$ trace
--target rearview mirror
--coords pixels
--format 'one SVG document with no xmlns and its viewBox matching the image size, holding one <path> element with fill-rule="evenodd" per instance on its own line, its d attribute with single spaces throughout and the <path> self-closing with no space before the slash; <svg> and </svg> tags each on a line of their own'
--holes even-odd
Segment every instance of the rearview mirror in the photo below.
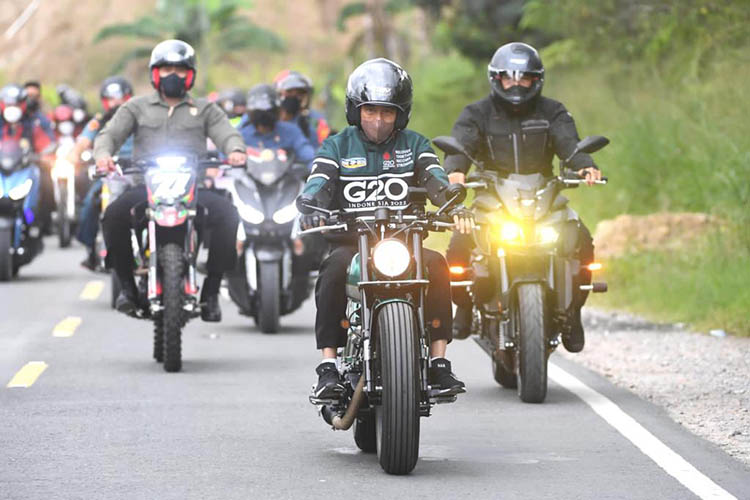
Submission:
<svg viewBox="0 0 750 500">
<path fill-rule="evenodd" d="M 464 155 L 468 157 L 468 154 L 463 146 L 459 142 L 457 139 L 451 136 L 440 136 L 433 139 L 432 141 L 435 145 L 437 147 L 443 151 L 448 154 L 459 154 Z"/>
<path fill-rule="evenodd" d="M 577 144 L 576 148 L 578 152 L 591 153 L 595 152 L 607 146 L 611 142 L 606 137 L 600 136 L 588 136 Z"/>
</svg>

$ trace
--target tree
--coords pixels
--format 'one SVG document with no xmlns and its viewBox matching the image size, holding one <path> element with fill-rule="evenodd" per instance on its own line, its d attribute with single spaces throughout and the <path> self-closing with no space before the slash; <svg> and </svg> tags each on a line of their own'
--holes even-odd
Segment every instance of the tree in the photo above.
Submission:
<svg viewBox="0 0 750 500">
<path fill-rule="evenodd" d="M 126 37 L 149 42 L 148 46 L 136 47 L 123 54 L 113 65 L 113 72 L 120 72 L 129 61 L 148 57 L 154 45 L 164 39 L 176 38 L 191 44 L 195 49 L 201 65 L 206 68 L 215 58 L 218 62 L 233 52 L 250 49 L 257 49 L 273 51 L 283 51 L 285 47 L 284 41 L 272 32 L 257 25 L 238 12 L 241 8 L 248 8 L 252 5 L 249 0 L 157 0 L 154 11 L 130 23 L 119 23 L 106 26 L 94 37 L 94 42 L 114 37 Z M 198 71 L 199 88 L 205 90 L 207 82 L 207 71 Z"/>
</svg>

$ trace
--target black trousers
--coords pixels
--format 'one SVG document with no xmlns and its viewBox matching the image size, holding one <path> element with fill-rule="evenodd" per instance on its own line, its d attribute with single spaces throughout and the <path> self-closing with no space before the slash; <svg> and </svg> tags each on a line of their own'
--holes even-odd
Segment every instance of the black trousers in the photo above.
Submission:
<svg viewBox="0 0 750 500">
<path fill-rule="evenodd" d="M 347 274 L 347 268 L 358 249 L 354 246 L 336 246 L 322 263 L 316 284 L 315 295 L 317 309 L 315 330 L 318 349 L 329 347 L 343 347 L 346 343 L 346 331 L 341 325 L 341 321 L 346 319 L 346 299 L 345 289 Z M 452 315 L 450 278 L 447 263 L 440 253 L 424 248 L 423 258 L 430 284 L 425 298 L 425 319 L 429 326 L 430 341 L 439 340 L 452 341 Z"/>
<path fill-rule="evenodd" d="M 197 201 L 200 211 L 195 223 L 200 234 L 210 231 L 207 268 L 209 274 L 221 276 L 225 272 L 235 267 L 237 260 L 236 241 L 239 218 L 236 209 L 227 198 L 211 190 L 197 189 Z M 136 207 L 136 220 L 143 220 L 147 201 L 147 193 L 144 185 L 139 185 L 128 190 L 109 205 L 102 220 L 102 229 L 108 253 L 107 258 L 107 265 L 114 268 L 122 283 L 133 283 L 133 257 L 131 248 L 130 231 L 133 220 L 131 210 Z"/>
<path fill-rule="evenodd" d="M 561 236 L 560 247 L 562 254 L 576 257 L 584 266 L 594 261 L 594 249 L 593 240 L 587 227 L 581 221 L 569 221 L 566 226 Z M 448 262 L 452 265 L 469 266 L 471 255 L 474 246 L 473 236 L 454 233 L 450 241 L 446 254 Z M 590 284 L 592 279 L 591 272 L 583 266 L 574 281 L 574 293 L 573 306 L 579 308 L 583 306 L 588 296 L 589 291 L 581 291 L 578 286 Z M 457 306 L 467 307 L 472 303 L 466 289 L 458 289 L 453 291 L 453 299 Z"/>
</svg>

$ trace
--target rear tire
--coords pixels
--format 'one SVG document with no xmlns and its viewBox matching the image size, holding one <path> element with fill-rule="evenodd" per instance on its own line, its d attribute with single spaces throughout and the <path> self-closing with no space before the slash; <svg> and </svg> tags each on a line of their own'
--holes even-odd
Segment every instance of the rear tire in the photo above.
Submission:
<svg viewBox="0 0 750 500">
<path fill-rule="evenodd" d="M 377 318 L 377 334 L 379 338 L 379 352 L 382 389 L 381 405 L 376 406 L 376 442 L 379 461 L 384 471 L 390 474 L 402 475 L 410 473 L 415 466 L 418 458 L 420 421 L 419 416 L 420 373 L 416 345 L 416 327 L 412 310 L 408 304 L 401 302 L 390 302 L 382 306 Z"/>
<path fill-rule="evenodd" d="M 161 269 L 163 312 L 162 310 L 164 348 L 163 357 L 164 369 L 168 372 L 179 372 L 182 366 L 181 353 L 181 330 L 183 323 L 183 311 L 182 307 L 184 302 L 182 248 L 175 243 L 164 244 L 159 251 L 159 261 Z"/>
<path fill-rule="evenodd" d="M 0 229 L 0 282 L 5 281 L 9 281 L 14 276 L 13 255 L 11 254 L 13 234 L 11 228 Z"/>
<path fill-rule="evenodd" d="M 280 315 L 280 267 L 278 263 L 274 262 L 263 262 L 259 264 L 258 297 L 257 323 L 261 331 L 268 334 L 275 333 L 279 330 L 280 323 L 279 319 Z"/>
<path fill-rule="evenodd" d="M 521 400 L 528 403 L 542 403 L 546 397 L 547 385 L 547 360 L 546 337 L 547 321 L 544 300 L 544 290 L 541 284 L 521 284 L 517 291 L 517 318 L 519 327 L 518 366 L 518 393 Z"/>
<path fill-rule="evenodd" d="M 359 449 L 366 453 L 373 453 L 377 451 L 376 432 L 376 421 L 373 415 L 371 414 L 360 418 L 356 418 L 354 425 L 354 439 L 356 444 Z"/>
</svg>

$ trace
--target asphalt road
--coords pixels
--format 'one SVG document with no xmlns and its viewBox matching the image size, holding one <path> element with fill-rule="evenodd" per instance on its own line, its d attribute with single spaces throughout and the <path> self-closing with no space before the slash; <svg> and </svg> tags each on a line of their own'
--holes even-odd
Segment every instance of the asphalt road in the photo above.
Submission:
<svg viewBox="0 0 750 500">
<path fill-rule="evenodd" d="M 108 276 L 91 274 L 77 266 L 84 253 L 80 247 L 62 251 L 48 238 L 46 253 L 21 271 L 19 280 L 0 285 L 0 499 L 96 499 L 399 498 L 674 499 L 697 498 L 750 498 L 750 471 L 714 446 L 674 424 L 663 411 L 559 356 L 552 356 L 554 378 L 544 405 L 523 404 L 512 391 L 501 389 L 491 378 L 489 359 L 473 341 L 454 342 L 448 349 L 455 370 L 469 388 L 456 404 L 435 407 L 433 416 L 422 421 L 420 460 L 411 476 L 393 477 L 382 472 L 374 455 L 358 452 L 350 432 L 330 431 L 307 400 L 318 356 L 314 348 L 312 302 L 284 320 L 281 334 L 263 335 L 227 301 L 223 302 L 224 320 L 221 324 L 189 323 L 183 337 L 184 372 L 167 375 L 151 358 L 151 324 L 121 316 L 110 310 Z M 29 362 L 27 383 L 46 366 L 29 387 L 6 387 Z M 706 478 L 689 486 L 684 479 Z"/>
</svg>

